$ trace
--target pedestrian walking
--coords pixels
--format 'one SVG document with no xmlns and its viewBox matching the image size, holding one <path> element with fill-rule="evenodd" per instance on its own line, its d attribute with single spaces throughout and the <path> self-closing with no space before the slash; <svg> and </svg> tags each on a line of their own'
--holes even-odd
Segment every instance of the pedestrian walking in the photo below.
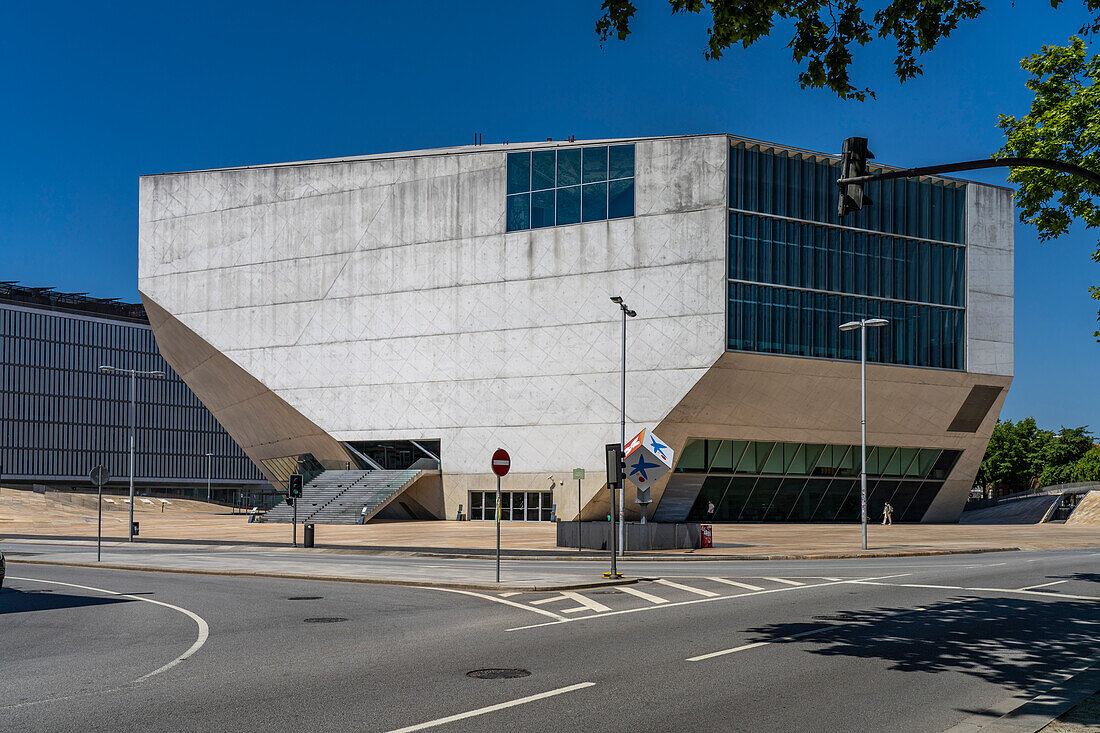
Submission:
<svg viewBox="0 0 1100 733">
<path fill-rule="evenodd" d="M 716 508 L 712 501 L 708 500 L 708 505 L 707 509 L 708 521 L 713 520 L 713 518 Z"/>
<path fill-rule="evenodd" d="M 889 502 L 885 502 L 883 510 L 883 518 L 882 525 L 892 525 L 892 519 L 893 507 Z"/>
<path fill-rule="evenodd" d="M 368 506 L 363 506 L 359 518 L 358 524 L 364 525 L 366 521 L 366 517 L 368 510 Z"/>
</svg>

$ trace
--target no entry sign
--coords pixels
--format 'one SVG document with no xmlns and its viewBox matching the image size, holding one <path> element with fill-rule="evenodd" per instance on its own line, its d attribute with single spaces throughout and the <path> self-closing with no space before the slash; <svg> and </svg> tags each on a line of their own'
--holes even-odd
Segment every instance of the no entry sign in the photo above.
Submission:
<svg viewBox="0 0 1100 733">
<path fill-rule="evenodd" d="M 503 449 L 499 449 L 492 455 L 492 469 L 495 474 L 502 477 L 508 473 L 510 466 L 510 455 Z"/>
</svg>

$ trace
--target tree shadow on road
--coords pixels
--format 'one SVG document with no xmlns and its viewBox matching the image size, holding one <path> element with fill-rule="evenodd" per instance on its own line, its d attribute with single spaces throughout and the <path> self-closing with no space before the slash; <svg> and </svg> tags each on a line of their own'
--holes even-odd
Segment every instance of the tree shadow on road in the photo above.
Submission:
<svg viewBox="0 0 1100 733">
<path fill-rule="evenodd" d="M 919 612 L 905 607 L 844 612 L 809 623 L 776 623 L 749 629 L 754 641 L 806 644 L 808 653 L 885 660 L 891 670 L 906 672 L 951 672 L 967 674 L 998 685 L 1030 694 L 1043 685 L 1048 675 L 1100 652 L 1100 603 L 1069 600 L 1045 601 L 1015 598 L 989 598 L 965 596 L 925 605 Z M 836 622 L 836 629 L 797 639 L 788 638 L 821 627 L 821 620 Z"/>
<path fill-rule="evenodd" d="M 22 613 L 70 608 L 74 608 L 134 602 L 130 599 L 112 597 L 73 595 L 46 590 L 26 591 L 5 587 L 0 592 L 0 615 Z"/>
</svg>

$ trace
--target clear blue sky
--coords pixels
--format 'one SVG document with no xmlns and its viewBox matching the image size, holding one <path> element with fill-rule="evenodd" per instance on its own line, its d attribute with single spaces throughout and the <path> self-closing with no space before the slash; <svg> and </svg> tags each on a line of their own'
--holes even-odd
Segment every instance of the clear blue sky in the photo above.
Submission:
<svg viewBox="0 0 1100 733">
<path fill-rule="evenodd" d="M 635 35 L 601 48 L 594 32 L 600 0 L 541 3 L 232 2 L 199 0 L 188 3 L 7 3 L 0 14 L 0 227 L 4 279 L 109 297 L 136 299 L 137 182 L 140 174 L 466 144 L 480 131 L 484 142 L 722 132 L 833 152 L 846 135 L 867 135 L 880 162 L 907 166 L 985 157 L 1002 145 L 995 116 L 1025 113 L 1030 100 L 1018 60 L 1046 43 L 1064 43 L 1086 17 L 1073 0 L 1056 12 L 1045 3 L 997 3 L 977 22 L 966 25 L 926 58 L 924 77 L 900 86 L 891 75 L 892 48 L 880 42 L 856 53 L 855 80 L 878 90 L 878 101 L 843 103 L 827 92 L 798 89 L 784 29 L 751 51 L 731 50 L 721 62 L 704 61 L 706 17 L 670 16 L 667 1 L 640 0 Z M 1100 432 L 1096 306 L 1086 287 L 1100 283 L 1100 266 L 1089 260 L 1096 236 L 1077 230 L 1059 242 L 1039 244 L 1031 227 L 1016 225 L 1016 377 L 1002 415 L 1013 419 L 1033 415 L 1046 426 L 1090 424 Z M 1003 172 L 975 174 L 974 179 L 1004 184 Z"/>
</svg>

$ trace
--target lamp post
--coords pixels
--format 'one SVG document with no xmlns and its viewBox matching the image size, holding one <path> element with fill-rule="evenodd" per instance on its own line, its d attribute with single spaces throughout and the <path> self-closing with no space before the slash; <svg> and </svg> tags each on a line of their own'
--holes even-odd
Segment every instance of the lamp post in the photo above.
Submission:
<svg viewBox="0 0 1100 733">
<path fill-rule="evenodd" d="M 106 373 L 122 373 L 130 375 L 130 415 L 131 419 L 129 465 L 129 518 L 128 541 L 133 542 L 134 508 L 134 483 L 136 431 L 136 379 L 137 375 L 146 376 L 165 376 L 165 372 L 158 370 L 150 370 L 146 371 L 140 370 L 121 368 L 108 365 L 100 365 L 99 370 Z"/>
<path fill-rule="evenodd" d="M 211 500 L 211 477 L 212 473 L 211 466 L 212 458 L 214 454 L 211 452 L 207 452 L 205 456 L 207 460 L 207 481 L 208 487 L 207 498 L 208 504 Z"/>
<path fill-rule="evenodd" d="M 637 316 L 636 312 L 628 307 L 621 296 L 611 296 L 610 300 L 619 306 L 622 312 L 622 352 L 621 375 L 621 422 L 620 445 L 625 448 L 625 407 L 626 391 L 625 387 L 626 373 L 626 328 L 627 318 Z M 618 520 L 619 552 L 620 556 L 624 556 L 624 526 L 623 521 L 625 476 L 618 489 L 618 510 L 617 514 Z M 615 509 L 613 500 L 612 510 L 614 515 Z M 646 511 L 643 505 L 642 512 Z"/>
<path fill-rule="evenodd" d="M 867 484 L 866 465 L 867 461 L 866 452 L 867 437 L 866 426 L 866 331 L 868 327 L 879 327 L 888 325 L 888 320 L 879 318 L 862 319 L 845 323 L 840 326 L 840 331 L 860 330 L 861 344 L 861 470 L 860 478 L 861 484 L 861 515 L 862 549 L 867 550 Z"/>
</svg>

